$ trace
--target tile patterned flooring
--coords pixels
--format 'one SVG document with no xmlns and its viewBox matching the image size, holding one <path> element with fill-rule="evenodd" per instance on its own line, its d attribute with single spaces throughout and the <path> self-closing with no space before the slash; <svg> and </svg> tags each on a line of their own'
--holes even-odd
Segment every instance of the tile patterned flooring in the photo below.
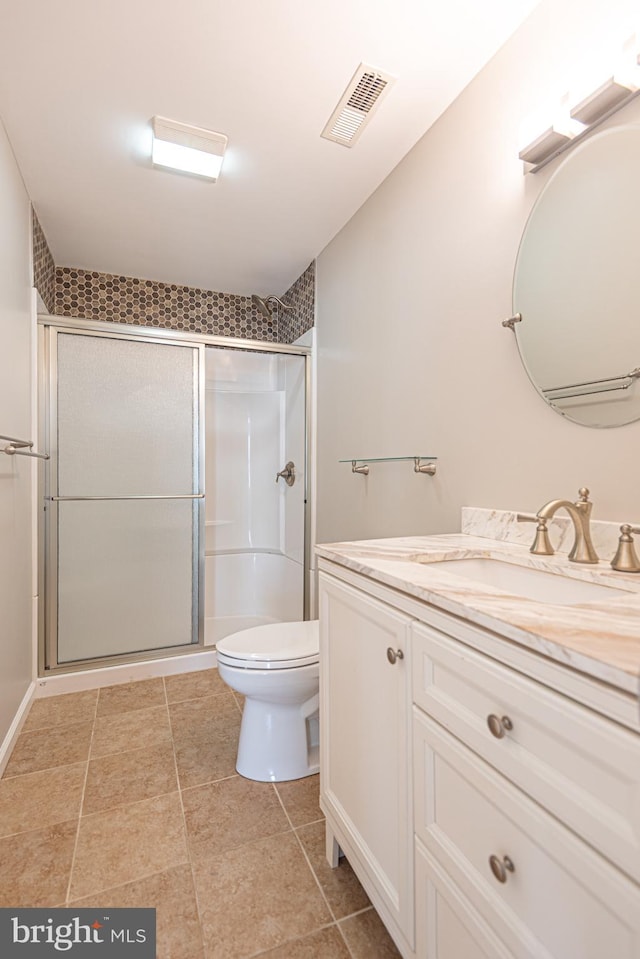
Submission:
<svg viewBox="0 0 640 959">
<path fill-rule="evenodd" d="M 157 956 L 161 959 L 247 959 L 256 955 L 276 959 L 392 959 L 399 954 L 346 860 L 332 871 L 324 858 L 324 822 L 318 803 L 318 776 L 277 784 L 250 782 L 235 773 L 235 760 L 242 705 L 213 669 L 36 700 L 31 707 L 0 784 L 0 906 L 156 907 L 157 911 Z"/>
</svg>

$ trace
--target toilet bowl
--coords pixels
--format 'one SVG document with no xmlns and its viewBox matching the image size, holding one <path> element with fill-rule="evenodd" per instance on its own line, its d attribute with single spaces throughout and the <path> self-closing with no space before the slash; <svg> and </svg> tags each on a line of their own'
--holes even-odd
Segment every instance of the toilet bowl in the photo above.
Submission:
<svg viewBox="0 0 640 959">
<path fill-rule="evenodd" d="M 277 782 L 302 778 L 316 773 L 319 768 L 318 739 L 319 655 L 318 621 L 275 623 L 252 628 L 235 633 L 219 641 L 216 646 L 219 676 L 234 690 L 244 695 L 245 699 L 239 741 L 236 769 L 243 776 L 252 780 Z"/>
</svg>

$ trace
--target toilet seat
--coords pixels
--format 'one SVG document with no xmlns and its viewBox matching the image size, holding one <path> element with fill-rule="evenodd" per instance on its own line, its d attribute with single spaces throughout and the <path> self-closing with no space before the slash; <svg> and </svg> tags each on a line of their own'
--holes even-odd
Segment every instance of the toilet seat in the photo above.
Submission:
<svg viewBox="0 0 640 959">
<path fill-rule="evenodd" d="M 245 669 L 290 669 L 316 664 L 319 660 L 319 643 L 318 620 L 303 622 L 277 623 L 260 626 L 238 632 L 222 639 L 216 646 L 218 661 L 229 666 Z"/>
</svg>

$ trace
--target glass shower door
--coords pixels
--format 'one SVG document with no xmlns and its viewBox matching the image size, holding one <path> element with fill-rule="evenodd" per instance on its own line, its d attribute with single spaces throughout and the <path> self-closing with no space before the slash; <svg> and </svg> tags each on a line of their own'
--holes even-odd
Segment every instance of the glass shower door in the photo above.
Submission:
<svg viewBox="0 0 640 959">
<path fill-rule="evenodd" d="M 200 641 L 200 533 L 203 505 L 200 446 L 200 385 L 201 347 L 100 334 L 50 329 L 50 475 L 46 500 L 48 548 L 47 582 L 46 663 L 48 667 L 186 646 Z"/>
</svg>

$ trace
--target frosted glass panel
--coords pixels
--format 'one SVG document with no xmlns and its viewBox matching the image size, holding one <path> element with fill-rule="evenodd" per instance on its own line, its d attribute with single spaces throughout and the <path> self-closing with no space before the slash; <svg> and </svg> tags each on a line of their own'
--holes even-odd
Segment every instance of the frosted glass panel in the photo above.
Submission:
<svg viewBox="0 0 640 959">
<path fill-rule="evenodd" d="M 199 533 L 204 505 L 201 500 L 186 498 L 200 493 L 199 366 L 201 347 L 88 334 L 57 332 L 55 338 L 57 420 L 52 435 L 52 458 L 49 558 L 57 573 L 48 578 L 50 620 L 46 635 L 51 637 L 49 658 L 54 665 L 188 645 L 199 641 Z"/>
<path fill-rule="evenodd" d="M 60 663 L 188 644 L 197 640 L 193 613 L 197 571 L 194 567 L 194 546 L 196 501 L 184 500 L 133 501 L 58 502 L 58 659 Z"/>
<path fill-rule="evenodd" d="M 188 494 L 198 491 L 195 473 L 193 436 L 197 429 L 197 408 L 194 401 L 194 365 L 197 351 L 190 347 L 93 336 L 60 333 L 57 337 L 58 369 L 58 495 Z"/>
</svg>

